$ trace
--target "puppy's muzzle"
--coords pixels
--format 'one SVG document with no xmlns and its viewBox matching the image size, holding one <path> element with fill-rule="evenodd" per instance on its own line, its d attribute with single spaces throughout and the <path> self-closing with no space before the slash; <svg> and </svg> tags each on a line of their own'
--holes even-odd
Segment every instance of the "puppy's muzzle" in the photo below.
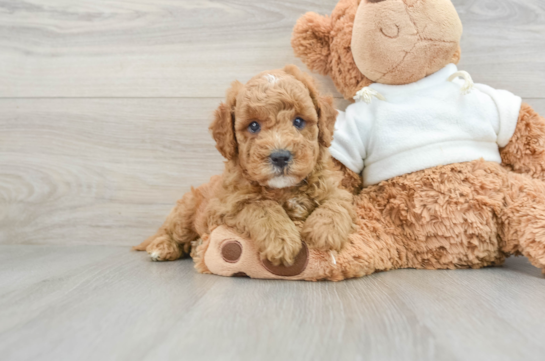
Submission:
<svg viewBox="0 0 545 361">
<path fill-rule="evenodd" d="M 289 163 L 292 159 L 292 153 L 286 150 L 277 150 L 273 152 L 269 156 L 271 164 L 278 168 L 282 169 L 286 168 Z"/>
</svg>

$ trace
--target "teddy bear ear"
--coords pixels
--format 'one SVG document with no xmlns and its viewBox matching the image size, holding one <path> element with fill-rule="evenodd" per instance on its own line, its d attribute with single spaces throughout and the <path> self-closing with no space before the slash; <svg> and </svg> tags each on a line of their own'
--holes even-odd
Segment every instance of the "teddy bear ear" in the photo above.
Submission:
<svg viewBox="0 0 545 361">
<path fill-rule="evenodd" d="M 302 59 L 309 69 L 324 75 L 328 75 L 329 71 L 330 44 L 332 28 L 332 22 L 330 17 L 326 16 L 321 16 L 313 12 L 309 12 L 300 18 L 295 25 L 292 36 L 291 44 L 296 56 Z"/>
</svg>

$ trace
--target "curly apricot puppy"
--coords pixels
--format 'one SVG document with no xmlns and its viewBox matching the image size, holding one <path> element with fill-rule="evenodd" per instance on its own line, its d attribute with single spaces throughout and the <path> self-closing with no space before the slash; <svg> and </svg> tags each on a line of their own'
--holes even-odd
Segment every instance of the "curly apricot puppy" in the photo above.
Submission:
<svg viewBox="0 0 545 361">
<path fill-rule="evenodd" d="M 283 69 L 261 73 L 244 85 L 235 81 L 227 94 L 226 103 L 222 103 L 216 111 L 215 118 L 210 128 L 218 149 L 227 160 L 223 176 L 215 176 L 206 184 L 184 195 L 157 233 L 134 249 L 147 251 L 155 261 L 175 260 L 189 252 L 193 241 L 207 237 L 213 229 L 220 225 L 227 225 L 244 237 L 251 238 L 256 244 L 262 257 L 276 264 L 291 265 L 301 249 L 304 240 L 311 248 L 340 251 L 354 228 L 354 213 L 351 194 L 340 187 L 342 174 L 335 170 L 328 150 L 332 137 L 337 112 L 334 108 L 332 98 L 319 96 L 313 79 L 294 66 L 288 66 Z"/>
</svg>

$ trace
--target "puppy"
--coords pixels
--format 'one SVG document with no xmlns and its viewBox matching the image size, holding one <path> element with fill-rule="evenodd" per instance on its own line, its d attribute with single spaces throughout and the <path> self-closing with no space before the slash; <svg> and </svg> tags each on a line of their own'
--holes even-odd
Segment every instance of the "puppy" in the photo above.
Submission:
<svg viewBox="0 0 545 361">
<path fill-rule="evenodd" d="M 283 69 L 260 73 L 245 85 L 235 81 L 227 93 L 226 102 L 221 104 L 215 113 L 215 118 L 210 128 L 218 150 L 227 159 L 223 175 L 213 177 L 210 182 L 184 195 L 157 233 L 134 249 L 147 251 L 155 261 L 175 260 L 190 252 L 192 241 L 207 238 L 211 231 L 219 225 L 229 226 L 241 236 L 252 240 L 256 244 L 262 259 L 267 259 L 276 265 L 291 265 L 301 249 L 303 240 L 311 248 L 340 251 L 354 228 L 354 213 L 351 194 L 340 187 L 342 176 L 334 167 L 328 148 L 332 139 L 337 112 L 334 108 L 332 98 L 320 96 L 312 78 L 292 65 Z"/>
</svg>

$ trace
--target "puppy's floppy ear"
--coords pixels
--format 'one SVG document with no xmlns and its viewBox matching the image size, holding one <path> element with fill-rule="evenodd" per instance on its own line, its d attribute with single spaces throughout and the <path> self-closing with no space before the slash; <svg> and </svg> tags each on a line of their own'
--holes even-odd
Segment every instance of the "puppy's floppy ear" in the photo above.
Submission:
<svg viewBox="0 0 545 361">
<path fill-rule="evenodd" d="M 288 65 L 284 68 L 284 72 L 293 76 L 304 84 L 307 88 L 316 110 L 318 116 L 319 138 L 319 144 L 327 148 L 330 146 L 333 138 L 334 127 L 338 111 L 334 108 L 333 99 L 331 96 L 320 96 L 317 89 L 317 85 L 314 79 L 310 76 L 302 72 L 299 68 L 294 65 Z"/>
<path fill-rule="evenodd" d="M 235 158 L 238 152 L 238 148 L 235 133 L 235 115 L 236 99 L 239 92 L 243 86 L 240 82 L 236 81 L 232 83 L 231 88 L 227 91 L 226 102 L 221 104 L 215 112 L 213 121 L 209 128 L 216 143 L 216 147 L 218 150 L 226 159 L 231 160 Z"/>
<path fill-rule="evenodd" d="M 320 143 L 323 147 L 329 148 L 333 139 L 334 129 L 335 124 L 338 113 L 339 112 L 335 109 L 333 97 L 329 96 L 319 96 L 320 110 L 322 110 L 318 113 L 319 117 L 319 127 L 320 133 L 319 137 Z"/>
</svg>

